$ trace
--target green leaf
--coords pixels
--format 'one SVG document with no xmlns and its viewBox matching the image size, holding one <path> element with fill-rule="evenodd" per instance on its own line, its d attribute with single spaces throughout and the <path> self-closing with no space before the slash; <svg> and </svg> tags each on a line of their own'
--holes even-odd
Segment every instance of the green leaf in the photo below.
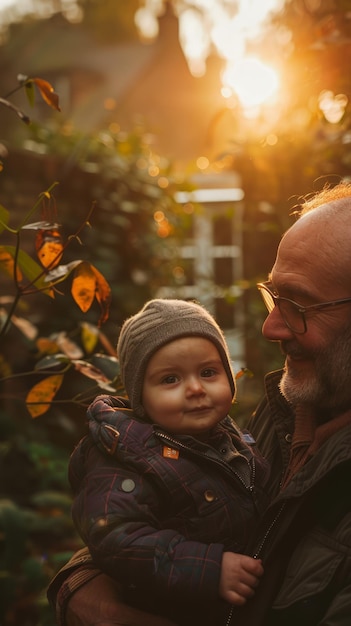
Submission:
<svg viewBox="0 0 351 626">
<path fill-rule="evenodd" d="M 38 492 L 31 496 L 31 502 L 35 507 L 42 508 L 59 508 L 65 510 L 70 510 L 72 503 L 72 499 L 70 495 L 55 491 L 51 490 L 44 491 Z"/>
<path fill-rule="evenodd" d="M 120 374 L 120 369 L 119 362 L 117 357 L 108 356 L 104 354 L 100 353 L 95 353 L 89 360 L 93 365 L 101 370 L 111 381 L 117 378 Z"/>
<path fill-rule="evenodd" d="M 54 368 L 58 366 L 63 363 L 64 364 L 70 363 L 70 359 L 62 353 L 59 353 L 54 355 L 46 356 L 39 361 L 35 365 L 35 370 L 45 370 Z"/>
<path fill-rule="evenodd" d="M 1 205 L 0 206 L 0 232 L 2 232 L 8 224 L 9 220 L 9 216 L 10 216 L 9 212 L 6 208 Z"/>
<path fill-rule="evenodd" d="M 33 82 L 30 80 L 28 80 L 25 84 L 25 93 L 26 93 L 29 104 L 33 107 L 35 102 L 35 92 Z"/>
</svg>

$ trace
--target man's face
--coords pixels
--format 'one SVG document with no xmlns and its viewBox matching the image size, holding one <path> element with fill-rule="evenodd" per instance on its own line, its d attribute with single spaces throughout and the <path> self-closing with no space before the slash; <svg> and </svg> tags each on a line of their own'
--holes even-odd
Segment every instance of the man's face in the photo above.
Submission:
<svg viewBox="0 0 351 626">
<path fill-rule="evenodd" d="M 339 412 L 351 407 L 351 304 L 344 305 L 306 313 L 307 330 L 306 334 L 296 334 L 287 327 L 277 307 L 270 313 L 264 323 L 262 332 L 265 338 L 274 341 L 279 341 L 285 358 L 285 369 L 281 382 L 281 390 L 286 399 L 293 404 L 302 403 L 323 411 L 328 410 Z M 301 219 L 286 233 L 279 247 L 276 260 L 270 276 L 274 290 L 279 296 L 289 298 L 304 306 L 344 298 L 351 297 L 351 286 L 341 270 L 342 251 L 336 240 L 328 236 L 328 228 L 324 221 L 317 219 L 311 214 Z"/>
</svg>

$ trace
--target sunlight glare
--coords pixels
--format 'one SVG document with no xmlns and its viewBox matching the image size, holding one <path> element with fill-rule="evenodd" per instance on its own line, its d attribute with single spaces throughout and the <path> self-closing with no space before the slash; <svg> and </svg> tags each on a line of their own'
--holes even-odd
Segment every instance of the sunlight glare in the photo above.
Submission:
<svg viewBox="0 0 351 626">
<path fill-rule="evenodd" d="M 138 30 L 139 36 L 143 39 L 150 41 L 155 40 L 159 33 L 159 26 L 157 18 L 150 10 L 144 7 L 140 7 L 136 12 L 134 17 L 134 21 L 136 26 Z"/>
<path fill-rule="evenodd" d="M 277 73 L 271 68 L 263 64 L 260 60 L 247 57 L 248 44 L 259 38 L 266 22 L 272 12 L 281 10 L 287 0 L 220 0 L 175 0 L 173 6 L 174 12 L 178 19 L 180 44 L 192 75 L 201 78 L 206 72 L 206 62 L 214 50 L 227 63 L 222 78 L 222 95 L 226 98 L 236 95 L 247 115 L 251 115 L 256 110 L 277 91 L 279 82 Z M 146 36 L 147 27 L 156 26 L 151 18 L 158 19 L 166 5 L 166 0 L 144 0 L 140 3 L 144 8 L 137 11 L 137 28 Z"/>
<path fill-rule="evenodd" d="M 236 63 L 228 64 L 223 73 L 222 80 L 225 87 L 230 88 L 237 96 L 243 108 L 254 108 L 260 105 L 274 95 L 278 89 L 279 81 L 277 73 L 270 67 L 264 64 L 259 60 L 255 58 L 245 57 Z"/>
<path fill-rule="evenodd" d="M 179 28 L 179 40 L 184 53 L 187 59 L 190 71 L 195 76 L 199 77 L 204 75 L 206 70 L 206 65 L 205 60 L 210 50 L 211 44 L 209 33 L 204 24 L 198 12 L 190 8 L 181 12 L 178 18 Z"/>
<path fill-rule="evenodd" d="M 329 123 L 336 124 L 340 122 L 344 115 L 346 107 L 348 103 L 348 97 L 344 94 L 339 94 L 335 95 L 331 90 L 325 90 L 320 93 L 319 99 L 319 109 L 323 112 L 324 116 Z"/>
</svg>

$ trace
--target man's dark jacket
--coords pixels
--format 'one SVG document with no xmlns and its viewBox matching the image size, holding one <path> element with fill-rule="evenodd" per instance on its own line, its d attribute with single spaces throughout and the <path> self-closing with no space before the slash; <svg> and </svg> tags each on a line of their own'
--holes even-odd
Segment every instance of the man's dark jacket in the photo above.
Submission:
<svg viewBox="0 0 351 626">
<path fill-rule="evenodd" d="M 264 515 L 259 531 L 248 548 L 248 553 L 262 558 L 265 571 L 264 577 L 253 599 L 242 609 L 237 609 L 228 625 L 237 626 L 351 626 L 351 424 L 334 433 L 292 479 L 285 489 L 280 491 L 280 485 L 289 461 L 294 419 L 291 409 L 277 388 L 282 372 L 274 372 L 266 376 L 266 397 L 258 408 L 249 425 L 249 430 L 256 439 L 259 449 L 271 464 L 271 484 L 273 500 Z"/>
<path fill-rule="evenodd" d="M 293 478 L 284 490 L 280 492 L 280 485 L 289 461 L 294 419 L 291 409 L 280 393 L 278 388 L 281 372 L 273 372 L 266 377 L 266 396 L 258 408 L 249 425 L 249 430 L 256 440 L 259 448 L 271 465 L 271 487 L 272 502 L 266 511 L 255 535 L 247 548 L 247 553 L 262 559 L 265 573 L 253 598 L 243 607 L 234 609 L 226 620 L 212 626 L 351 626 L 351 424 L 335 433 L 323 444 L 317 452 Z M 58 614 L 62 615 L 67 601 L 74 590 L 96 573 L 92 568 L 89 572 L 89 555 L 84 552 L 60 572 L 49 588 L 48 596 L 53 605 L 57 599 Z M 72 575 L 76 568 L 77 576 Z"/>
</svg>

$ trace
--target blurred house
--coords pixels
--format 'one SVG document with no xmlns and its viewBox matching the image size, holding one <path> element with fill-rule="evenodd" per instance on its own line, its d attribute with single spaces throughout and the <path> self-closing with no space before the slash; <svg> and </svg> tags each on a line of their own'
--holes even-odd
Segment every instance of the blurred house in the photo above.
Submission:
<svg viewBox="0 0 351 626">
<path fill-rule="evenodd" d="M 61 113 L 57 113 L 57 118 L 71 123 L 84 134 L 111 128 L 125 130 L 131 129 L 140 123 L 149 134 L 150 144 L 155 151 L 168 157 L 178 169 L 190 172 L 191 180 L 197 190 L 177 198 L 182 204 L 193 202 L 202 204 L 202 211 L 194 213 L 191 233 L 185 233 L 180 255 L 192 268 L 188 275 L 186 285 L 180 278 L 178 287 L 171 290 L 165 288 L 160 295 L 197 298 L 211 310 L 225 330 L 234 360 L 244 365 L 243 318 L 239 286 L 232 286 L 242 279 L 242 228 L 243 195 L 238 175 L 234 172 L 200 174 L 194 165 L 197 158 L 203 155 L 210 160 L 229 149 L 233 130 L 233 116 L 225 108 L 220 89 L 221 62 L 217 57 L 210 58 L 205 76 L 196 79 L 191 75 L 179 44 L 177 19 L 169 11 L 160 19 L 160 35 L 153 44 L 145 44 L 133 38 L 107 43 L 96 38 L 93 33 L 81 24 L 70 24 L 58 15 L 48 20 L 35 21 L 12 26 L 9 41 L 0 50 L 3 95 L 10 91 L 17 74 L 42 77 L 52 83 L 60 97 Z M 0 138 L 6 138 L 9 126 L 13 126 L 13 112 L 6 112 L 0 121 Z M 44 119 L 48 114 L 47 107 L 36 102 L 35 116 Z"/>
</svg>

